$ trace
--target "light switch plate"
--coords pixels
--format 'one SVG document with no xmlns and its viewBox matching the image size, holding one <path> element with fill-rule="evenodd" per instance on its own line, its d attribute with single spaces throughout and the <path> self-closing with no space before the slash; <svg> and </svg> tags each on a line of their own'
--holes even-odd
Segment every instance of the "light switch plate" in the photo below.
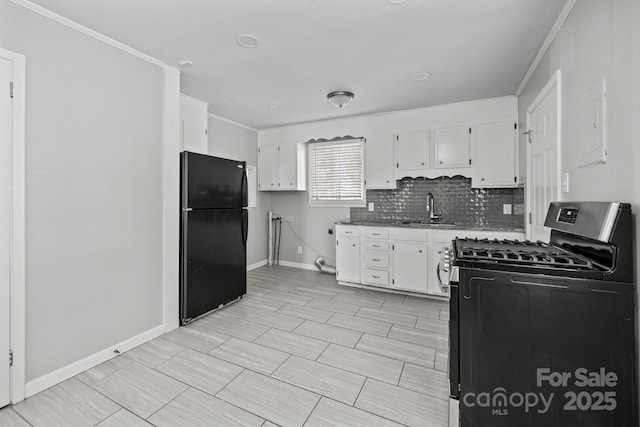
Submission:
<svg viewBox="0 0 640 427">
<path fill-rule="evenodd" d="M 503 204 L 503 214 L 506 215 L 511 215 L 512 213 L 512 205 L 510 204 Z"/>
<path fill-rule="evenodd" d="M 369 202 L 368 205 L 368 211 L 373 212 L 374 210 L 374 204 L 373 202 Z"/>
</svg>

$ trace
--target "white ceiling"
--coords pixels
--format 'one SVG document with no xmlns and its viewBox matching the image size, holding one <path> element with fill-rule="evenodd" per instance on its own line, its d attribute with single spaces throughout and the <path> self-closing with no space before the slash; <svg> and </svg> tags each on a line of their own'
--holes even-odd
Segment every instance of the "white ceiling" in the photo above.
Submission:
<svg viewBox="0 0 640 427">
<path fill-rule="evenodd" d="M 209 112 L 258 129 L 309 121 L 430 106 L 462 101 L 514 94 L 567 0 L 409 0 L 399 5 L 392 0 L 31 0 L 41 6 L 176 67 L 179 60 L 189 58 L 195 65 L 181 74 L 182 92 L 209 103 Z M 327 101 L 326 94 L 337 89 L 355 92 L 355 100 L 341 111 Z M 259 39 L 259 46 L 252 49 L 241 48 L 236 42 L 236 36 L 250 33 Z M 420 71 L 430 71 L 431 79 L 413 82 L 409 76 Z M 270 104 L 281 105 L 277 110 L 269 108 Z"/>
</svg>

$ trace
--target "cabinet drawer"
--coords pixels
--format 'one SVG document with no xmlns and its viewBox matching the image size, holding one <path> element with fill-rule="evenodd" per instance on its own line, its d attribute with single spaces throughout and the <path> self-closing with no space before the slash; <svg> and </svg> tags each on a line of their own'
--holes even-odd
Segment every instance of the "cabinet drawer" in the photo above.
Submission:
<svg viewBox="0 0 640 427">
<path fill-rule="evenodd" d="M 383 268 L 388 268 L 389 260 L 388 253 L 377 251 L 365 251 L 365 257 L 364 261 L 366 266 L 376 267 Z"/>
<path fill-rule="evenodd" d="M 366 240 L 364 244 L 364 248 L 367 250 L 382 251 L 388 251 L 389 249 L 389 243 L 386 241 Z"/>
<path fill-rule="evenodd" d="M 363 282 L 368 283 L 387 286 L 389 283 L 389 276 L 388 271 L 383 270 L 365 269 L 364 271 Z"/>
<path fill-rule="evenodd" d="M 363 230 L 363 235 L 365 238 L 374 239 L 388 239 L 389 235 L 389 233 L 388 229 L 375 228 L 365 227 Z"/>
<path fill-rule="evenodd" d="M 349 237 L 359 237 L 360 235 L 360 228 L 356 227 L 343 226 L 339 226 L 338 228 L 337 226 L 337 234 L 338 236 Z"/>
<path fill-rule="evenodd" d="M 427 230 L 405 229 L 398 229 L 393 229 L 393 238 L 396 240 L 406 241 L 427 242 Z"/>
</svg>

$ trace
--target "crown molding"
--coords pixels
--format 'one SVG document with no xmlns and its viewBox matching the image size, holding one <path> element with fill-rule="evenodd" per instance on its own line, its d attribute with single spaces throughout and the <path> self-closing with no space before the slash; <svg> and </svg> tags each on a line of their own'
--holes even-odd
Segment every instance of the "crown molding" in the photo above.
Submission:
<svg viewBox="0 0 640 427">
<path fill-rule="evenodd" d="M 576 0 L 568 0 L 542 45 L 515 93 L 516 96 L 520 96 L 526 85 L 545 54 L 558 33 L 566 20 L 571 11 L 576 4 Z"/>
<path fill-rule="evenodd" d="M 235 121 L 210 113 L 208 113 L 208 116 L 227 123 L 247 129 L 253 131 L 258 132 L 259 130 Z"/>
<path fill-rule="evenodd" d="M 177 68 L 169 65 L 155 58 L 141 52 L 131 47 L 95 31 L 42 7 L 27 0 L 8 0 L 14 3 L 29 10 L 77 31 L 114 47 L 141 59 L 162 68 Z"/>
</svg>

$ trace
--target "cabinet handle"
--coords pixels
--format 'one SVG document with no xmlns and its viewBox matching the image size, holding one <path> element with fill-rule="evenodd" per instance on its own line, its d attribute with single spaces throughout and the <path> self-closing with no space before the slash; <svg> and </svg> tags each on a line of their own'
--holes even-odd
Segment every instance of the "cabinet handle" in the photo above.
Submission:
<svg viewBox="0 0 640 427">
<path fill-rule="evenodd" d="M 372 278 L 378 279 L 381 277 L 379 276 L 372 275 Z"/>
<path fill-rule="evenodd" d="M 485 181 L 485 178 L 481 178 L 481 181 Z"/>
<path fill-rule="evenodd" d="M 382 261 L 379 259 L 372 259 L 372 261 L 378 262 Z"/>
<path fill-rule="evenodd" d="M 421 162 L 421 165 L 424 166 L 425 162 Z"/>
<path fill-rule="evenodd" d="M 386 179 L 386 183 L 389 183 L 391 181 L 387 180 Z"/>
<path fill-rule="evenodd" d="M 355 243 L 351 245 L 354 247 L 357 245 Z"/>
<path fill-rule="evenodd" d="M 345 231 L 345 234 L 352 234 L 352 232 L 350 231 Z"/>
<path fill-rule="evenodd" d="M 380 236 L 380 233 L 372 233 L 372 235 L 376 236 Z"/>
<path fill-rule="evenodd" d="M 419 249 L 419 253 L 422 253 L 424 251 L 420 250 Z"/>
<path fill-rule="evenodd" d="M 439 164 L 443 164 L 443 161 L 439 161 Z"/>
<path fill-rule="evenodd" d="M 379 245 L 372 245 L 372 247 L 380 248 L 379 247 L 381 246 Z"/>
<path fill-rule="evenodd" d="M 293 182 L 290 182 L 290 185 L 293 185 Z"/>
</svg>

